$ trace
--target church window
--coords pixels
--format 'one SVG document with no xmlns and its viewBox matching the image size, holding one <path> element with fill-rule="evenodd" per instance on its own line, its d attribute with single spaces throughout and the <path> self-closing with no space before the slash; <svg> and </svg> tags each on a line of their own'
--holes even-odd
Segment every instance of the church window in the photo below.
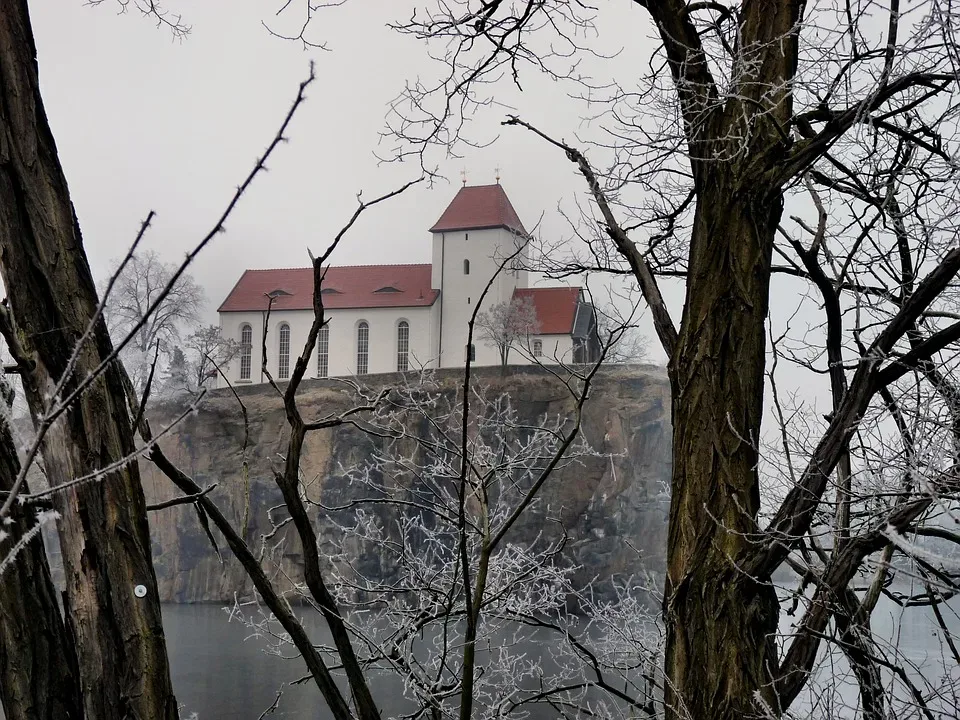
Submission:
<svg viewBox="0 0 960 720">
<path fill-rule="evenodd" d="M 368 373 L 369 363 L 369 324 L 365 321 L 361 321 L 357 328 L 357 364 L 356 375 L 363 375 Z"/>
<path fill-rule="evenodd" d="M 397 327 L 397 370 L 400 372 L 405 372 L 409 370 L 409 349 L 410 333 L 408 321 L 400 321 Z"/>
<path fill-rule="evenodd" d="M 328 377 L 329 367 L 329 324 L 325 324 L 320 328 L 317 338 L 317 377 L 322 378 Z"/>
<path fill-rule="evenodd" d="M 240 380 L 250 380 L 251 376 L 252 354 L 252 329 L 250 325 L 246 324 L 241 326 L 240 337 Z"/>
<path fill-rule="evenodd" d="M 278 379 L 288 379 L 290 371 L 290 326 L 284 322 L 279 328 Z"/>
</svg>

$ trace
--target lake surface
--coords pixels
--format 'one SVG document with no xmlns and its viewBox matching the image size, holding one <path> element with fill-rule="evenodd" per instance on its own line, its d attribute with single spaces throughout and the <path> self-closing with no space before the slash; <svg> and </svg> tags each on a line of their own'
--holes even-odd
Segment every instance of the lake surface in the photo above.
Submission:
<svg viewBox="0 0 960 720">
<path fill-rule="evenodd" d="M 313 681 L 292 684 L 307 674 L 299 657 L 280 657 L 268 652 L 270 644 L 265 638 L 251 637 L 249 630 L 237 620 L 230 621 L 224 610 L 218 605 L 164 605 L 163 614 L 175 690 L 184 720 L 257 720 L 276 701 L 278 689 L 283 691 L 277 706 L 266 718 L 270 720 L 326 720 L 331 717 Z M 933 615 L 928 610 L 912 608 L 905 616 L 895 604 L 884 598 L 874 614 L 873 629 L 886 640 L 879 650 L 889 656 L 894 648 L 912 665 L 907 672 L 918 680 L 921 672 L 934 679 L 946 674 L 960 687 L 960 670 L 949 655 L 944 656 Z M 857 688 L 844 669 L 844 675 L 832 675 L 823 669 L 792 707 L 793 718 L 847 718 L 856 716 Z M 373 691 L 387 720 L 410 708 L 403 701 L 401 683 L 394 677 L 382 676 L 373 683 Z M 944 608 L 945 620 L 956 638 L 960 633 L 960 619 L 955 602 Z M 323 640 L 327 636 L 317 619 L 308 615 L 304 624 L 315 639 Z M 956 701 L 947 697 L 936 718 L 957 718 Z M 834 695 L 841 703 L 825 707 L 824 699 Z M 785 617 L 780 630 L 788 633 L 791 619 Z M 838 692 L 833 694 L 826 689 L 835 684 Z M 544 708 L 542 717 L 556 717 Z M 897 717 L 908 717 L 902 711 Z M 896 695 L 903 696 L 902 687 Z"/>
<path fill-rule="evenodd" d="M 312 681 L 291 685 L 306 674 L 302 661 L 296 657 L 284 658 L 268 653 L 269 642 L 262 638 L 251 637 L 248 628 L 236 621 L 230 621 L 221 607 L 212 605 L 165 605 L 163 611 L 176 695 L 182 707 L 181 717 L 188 720 L 195 712 L 197 720 L 255 720 L 274 703 L 279 688 L 283 691 L 276 709 L 266 717 L 293 720 L 325 720 L 331 716 Z M 901 618 L 900 608 L 885 599 L 874 614 L 874 630 L 891 644 L 880 648 L 890 654 L 893 643 L 907 659 L 928 674 L 941 674 L 945 663 L 949 673 L 959 680 L 957 667 L 943 656 L 933 616 L 926 610 L 912 609 Z M 851 717 L 857 700 L 856 687 L 849 681 L 839 678 L 820 677 L 792 708 L 797 717 Z M 374 692 L 384 711 L 384 719 L 394 716 L 404 709 L 401 684 L 396 678 L 384 677 L 373 684 Z M 813 707 L 824 698 L 823 687 L 830 682 L 837 683 L 843 702 L 839 707 Z M 960 634 L 960 621 L 954 609 L 947 607 L 945 613 L 948 624 L 955 633 Z M 306 626 L 314 637 L 322 640 L 325 634 L 316 619 L 308 616 Z M 788 630 L 790 618 L 785 618 L 782 630 Z M 919 669 L 910 672 L 919 677 Z"/>
<path fill-rule="evenodd" d="M 198 720 L 256 719 L 273 704 L 281 687 L 282 695 L 277 707 L 269 717 L 303 720 L 319 720 L 330 716 L 316 686 L 311 681 L 295 685 L 290 684 L 306 675 L 306 668 L 298 656 L 287 659 L 268 653 L 269 642 L 262 638 L 251 637 L 248 629 L 237 620 L 230 621 L 222 607 L 211 605 L 164 605 L 163 616 L 175 691 L 181 707 L 181 718 L 189 719 L 194 712 Z"/>
</svg>

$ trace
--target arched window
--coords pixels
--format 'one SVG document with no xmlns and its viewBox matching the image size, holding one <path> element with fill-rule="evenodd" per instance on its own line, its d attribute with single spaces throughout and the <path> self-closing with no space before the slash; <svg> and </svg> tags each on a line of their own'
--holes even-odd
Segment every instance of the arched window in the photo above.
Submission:
<svg viewBox="0 0 960 720">
<path fill-rule="evenodd" d="M 533 341 L 533 357 L 541 357 L 543 353 L 543 349 L 542 340 L 538 339 Z"/>
<path fill-rule="evenodd" d="M 325 324 L 320 328 L 317 338 L 317 377 L 322 378 L 328 377 L 329 363 L 329 324 Z"/>
<path fill-rule="evenodd" d="M 366 321 L 362 321 L 358 324 L 357 331 L 357 364 L 356 375 L 363 375 L 368 373 L 369 363 L 369 326 Z"/>
<path fill-rule="evenodd" d="M 409 370 L 409 352 L 410 336 L 409 325 L 407 321 L 399 321 L 397 328 L 397 370 L 401 372 L 405 372 Z"/>
<path fill-rule="evenodd" d="M 469 259 L 464 259 L 463 262 L 463 274 L 465 275 L 469 275 L 470 273 L 470 263 Z"/>
<path fill-rule="evenodd" d="M 290 371 L 290 328 L 288 324 L 284 323 L 279 326 L 278 379 L 288 379 Z"/>
<path fill-rule="evenodd" d="M 250 380 L 251 376 L 252 354 L 252 327 L 248 324 L 243 324 L 240 330 L 240 380 Z"/>
</svg>

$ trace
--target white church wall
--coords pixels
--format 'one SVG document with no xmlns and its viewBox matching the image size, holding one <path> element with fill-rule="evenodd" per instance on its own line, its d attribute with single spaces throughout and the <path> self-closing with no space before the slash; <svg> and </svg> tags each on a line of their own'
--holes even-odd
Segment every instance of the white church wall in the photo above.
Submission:
<svg viewBox="0 0 960 720">
<path fill-rule="evenodd" d="M 538 361 L 544 364 L 565 364 L 573 362 L 573 339 L 571 335 L 539 335 L 531 338 L 529 349 L 524 354 L 524 363 L 533 363 L 532 355 L 534 347 L 533 343 L 538 340 L 542 343 L 542 354 Z"/>
<path fill-rule="evenodd" d="M 544 335 L 530 336 L 529 341 L 525 339 L 514 344 L 511 348 L 508 358 L 508 365 L 530 365 L 538 361 L 546 365 L 567 364 L 573 362 L 573 337 L 569 335 L 548 334 Z M 477 354 L 478 364 L 489 365 L 496 365 L 500 363 L 499 351 L 495 345 L 488 345 L 478 340 Z M 539 340 L 541 344 L 541 356 L 534 358 L 535 342 Z M 492 356 L 492 362 L 480 362 L 481 357 L 486 358 Z"/>
<path fill-rule="evenodd" d="M 514 271 L 510 265 L 497 274 L 504 258 L 515 251 L 518 238 L 512 232 L 499 228 L 495 229 L 434 233 L 434 264 L 442 266 L 441 283 L 442 329 L 441 367 L 454 367 L 462 365 L 465 360 L 468 335 L 468 322 L 488 282 L 496 275 L 483 303 L 482 311 L 502 302 L 510 302 L 515 288 L 526 287 L 517 281 L 526 282 L 526 273 Z M 499 352 L 475 340 L 475 362 L 480 365 L 495 365 L 499 363 Z"/>
<path fill-rule="evenodd" d="M 412 370 L 436 361 L 435 342 L 435 307 L 407 308 L 329 309 L 328 377 L 353 375 L 357 368 L 358 327 L 361 321 L 367 321 L 369 329 L 368 373 L 396 372 L 398 363 L 398 328 L 400 320 L 406 320 L 410 327 L 409 365 Z M 290 372 L 306 341 L 313 319 L 312 310 L 284 310 L 270 313 L 267 342 L 267 367 L 275 379 L 280 380 L 278 369 L 281 325 L 287 324 L 290 328 Z M 249 379 L 241 379 L 241 357 L 234 359 L 225 371 L 231 382 L 242 384 L 264 382 L 260 372 L 264 314 L 260 312 L 229 312 L 220 314 L 222 334 L 241 342 L 242 327 L 249 324 L 252 330 L 251 371 Z M 313 378 L 318 376 L 317 352 L 315 348 L 304 377 Z"/>
<path fill-rule="evenodd" d="M 266 345 L 267 367 L 275 380 L 286 380 L 289 375 L 302 348 L 313 320 L 313 312 L 309 310 L 283 310 L 271 312 L 268 320 Z M 242 343 L 242 330 L 245 324 L 251 326 L 252 338 L 250 354 L 251 369 L 249 378 L 241 378 L 241 356 L 236 357 L 225 371 L 232 383 L 245 384 L 265 382 L 266 378 L 261 373 L 265 312 L 229 312 L 220 314 L 221 334 Z M 280 330 L 284 324 L 290 327 L 289 357 L 287 377 L 280 377 L 279 370 Z M 315 373 L 308 370 L 307 377 L 313 377 Z"/>
<path fill-rule="evenodd" d="M 442 287 L 442 271 L 444 256 L 445 233 L 432 233 L 432 240 L 431 269 L 431 288 L 439 291 Z"/>
<path fill-rule="evenodd" d="M 260 374 L 264 316 L 264 312 L 231 312 L 229 313 L 220 313 L 220 320 L 221 336 L 235 340 L 238 344 L 242 342 L 242 329 L 245 324 L 251 327 L 250 378 L 241 378 L 240 373 L 241 360 L 239 356 L 222 369 L 232 383 L 239 384 L 259 383 L 265 381 Z M 273 370 L 276 366 L 275 356 L 270 362 L 269 367 Z M 218 377 L 217 382 L 218 387 L 225 386 L 222 379 Z M 270 353 L 269 337 L 268 339 L 268 358 Z"/>
<path fill-rule="evenodd" d="M 398 327 L 401 320 L 408 321 L 410 328 L 409 368 L 415 370 L 434 362 L 436 353 L 433 349 L 432 308 L 367 308 L 355 309 L 330 310 L 329 376 L 347 376 L 355 374 L 357 369 L 358 329 L 361 321 L 367 322 L 369 329 L 368 373 L 396 372 L 398 368 Z M 312 376 L 316 376 L 316 363 L 314 358 Z"/>
</svg>

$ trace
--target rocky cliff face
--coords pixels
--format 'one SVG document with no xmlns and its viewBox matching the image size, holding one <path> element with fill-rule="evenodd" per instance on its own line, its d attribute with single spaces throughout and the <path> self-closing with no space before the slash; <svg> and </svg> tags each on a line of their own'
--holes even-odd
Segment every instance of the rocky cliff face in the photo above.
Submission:
<svg viewBox="0 0 960 720">
<path fill-rule="evenodd" d="M 568 538 L 563 552 L 577 568 L 575 581 L 582 584 L 598 579 L 602 584 L 643 572 L 663 572 L 670 464 L 669 391 L 664 371 L 647 366 L 610 368 L 600 372 L 584 409 L 583 434 L 592 447 L 603 453 L 554 474 L 543 489 L 541 502 L 512 530 L 511 540 L 531 541 L 548 526 L 560 533 L 558 523 L 545 520 L 558 518 Z M 271 535 L 272 523 L 285 517 L 271 470 L 282 465 L 288 432 L 281 403 L 274 390 L 261 386 L 239 391 L 249 414 L 247 449 L 243 451 L 245 428 L 237 401 L 229 391 L 210 392 L 199 411 L 178 423 L 161 441 L 167 454 L 203 486 L 218 483 L 210 496 L 239 527 L 248 514 L 246 537 L 251 545 L 264 551 L 264 564 L 281 588 L 290 588 L 289 578 L 301 578 L 299 544 L 286 527 Z M 252 585 L 218 535 L 224 562 L 218 560 L 191 505 L 181 505 L 150 513 L 153 547 L 162 600 L 173 602 L 222 602 L 253 593 Z M 340 505 L 358 492 L 343 478 L 342 469 L 356 466 L 380 441 L 350 426 L 308 434 L 303 457 L 304 492 L 327 507 Z M 531 424 L 570 410 L 570 397 L 555 378 L 539 369 L 514 369 L 505 377 L 494 367 L 479 371 L 479 380 L 496 393 L 508 393 L 523 419 Z M 347 390 L 334 381 L 309 381 L 302 388 L 300 404 L 306 420 L 348 407 Z M 148 503 L 175 497 L 177 489 L 147 462 L 141 464 Z M 318 509 L 320 545 L 332 555 L 345 542 L 335 522 Z M 183 409 L 168 405 L 151 413 L 155 433 L 178 417 Z M 389 576 L 391 568 L 379 567 L 376 554 L 359 552 L 367 571 Z M 446 392 L 456 392 L 457 373 L 442 378 Z M 393 376 L 375 378 L 385 384 L 397 381 Z"/>
</svg>

